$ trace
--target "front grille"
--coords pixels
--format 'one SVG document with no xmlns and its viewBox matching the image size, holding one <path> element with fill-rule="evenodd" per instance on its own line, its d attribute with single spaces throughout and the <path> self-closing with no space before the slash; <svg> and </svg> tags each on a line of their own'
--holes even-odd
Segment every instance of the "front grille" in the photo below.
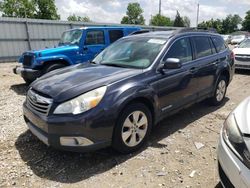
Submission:
<svg viewBox="0 0 250 188">
<path fill-rule="evenodd" d="M 236 56 L 240 57 L 244 56 L 245 57 L 249 57 L 250 59 L 250 55 L 248 54 L 236 54 Z"/>
<path fill-rule="evenodd" d="M 27 94 L 27 105 L 34 110 L 39 113 L 46 115 L 48 115 L 49 111 L 53 101 L 51 98 L 44 97 L 34 91 L 35 90 L 29 89 L 28 93 Z"/>
<path fill-rule="evenodd" d="M 237 54 L 236 53 L 235 58 L 237 61 L 249 62 L 250 60 L 250 55 L 246 54 Z"/>
<path fill-rule="evenodd" d="M 235 60 L 240 61 L 246 62 L 250 62 L 250 57 L 247 58 L 243 57 L 235 57 Z"/>
<path fill-rule="evenodd" d="M 23 66 L 24 66 L 28 67 L 32 65 L 32 62 L 34 57 L 31 55 L 24 55 L 23 58 Z"/>
</svg>

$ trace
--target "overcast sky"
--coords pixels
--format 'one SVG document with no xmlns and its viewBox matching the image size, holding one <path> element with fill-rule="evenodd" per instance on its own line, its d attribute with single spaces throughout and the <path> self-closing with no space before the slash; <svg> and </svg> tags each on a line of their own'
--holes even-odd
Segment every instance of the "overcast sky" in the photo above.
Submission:
<svg viewBox="0 0 250 188">
<path fill-rule="evenodd" d="M 151 16 L 151 15 L 155 15 L 158 11 L 158 6 L 159 0 L 97 0 L 56 0 L 56 4 L 60 15 L 62 20 L 66 20 L 69 15 L 74 14 L 81 16 L 89 16 L 91 20 L 96 22 L 115 23 L 120 23 L 121 19 L 126 13 L 126 9 L 129 2 L 139 2 L 144 11 L 143 15 L 144 15 L 147 25 Z M 200 21 L 207 20 L 213 18 L 224 18 L 228 14 L 239 14 L 243 19 L 245 16 L 245 12 L 250 9 L 250 0 L 199 0 L 200 6 Z M 179 10 L 181 16 L 188 16 L 191 20 L 191 25 L 195 27 L 196 19 L 196 13 L 198 0 L 162 0 L 162 14 L 171 18 L 174 18 L 176 14 L 176 10 Z"/>
</svg>

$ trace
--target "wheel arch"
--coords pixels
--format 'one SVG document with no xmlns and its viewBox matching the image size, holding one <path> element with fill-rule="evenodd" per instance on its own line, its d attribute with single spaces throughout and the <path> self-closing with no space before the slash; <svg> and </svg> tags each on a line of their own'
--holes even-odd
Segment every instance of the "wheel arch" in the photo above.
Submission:
<svg viewBox="0 0 250 188">
<path fill-rule="evenodd" d="M 44 62 L 43 64 L 43 68 L 56 63 L 62 64 L 66 66 L 69 66 L 70 64 L 67 60 L 63 59 L 57 59 L 53 60 L 49 60 Z"/>
<path fill-rule="evenodd" d="M 225 77 L 227 82 L 227 87 L 229 85 L 230 75 L 229 71 L 226 69 L 225 69 L 221 71 L 220 76 L 219 76 L 217 80 L 219 79 L 219 77 L 224 76 Z"/>
<path fill-rule="evenodd" d="M 118 112 L 118 117 L 120 113 L 122 113 L 127 106 L 134 103 L 141 103 L 145 105 L 149 110 L 150 111 L 152 116 L 152 121 L 154 125 L 156 118 L 156 107 L 155 107 L 153 99 L 148 98 L 150 97 L 142 96 L 139 96 L 135 97 L 130 100 L 125 101 L 121 106 L 121 107 Z M 116 124 L 118 119 L 117 117 Z"/>
</svg>

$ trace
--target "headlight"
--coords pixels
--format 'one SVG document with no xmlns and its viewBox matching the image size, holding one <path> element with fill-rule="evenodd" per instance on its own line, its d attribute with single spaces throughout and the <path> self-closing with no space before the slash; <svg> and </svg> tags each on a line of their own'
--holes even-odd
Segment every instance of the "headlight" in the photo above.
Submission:
<svg viewBox="0 0 250 188">
<path fill-rule="evenodd" d="M 61 104 L 55 109 L 54 114 L 70 114 L 68 113 L 75 114 L 79 114 L 89 110 L 97 106 L 103 97 L 106 91 L 107 87 L 105 86 L 98 88 L 88 92 L 68 101 Z"/>
<path fill-rule="evenodd" d="M 230 114 L 224 123 L 223 132 L 223 137 L 225 141 L 227 144 L 238 157 L 246 166 L 250 168 L 250 154 L 246 145 L 243 138 L 242 134 L 239 129 L 235 118 L 234 113 Z"/>
</svg>

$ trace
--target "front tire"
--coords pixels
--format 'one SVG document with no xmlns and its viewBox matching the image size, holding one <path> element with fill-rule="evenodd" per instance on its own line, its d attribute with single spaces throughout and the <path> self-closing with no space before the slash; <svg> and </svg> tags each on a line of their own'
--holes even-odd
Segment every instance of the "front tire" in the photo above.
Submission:
<svg viewBox="0 0 250 188">
<path fill-rule="evenodd" d="M 121 153 L 130 153 L 135 151 L 142 147 L 145 142 L 147 139 L 151 131 L 152 125 L 152 115 L 148 107 L 141 103 L 137 103 L 129 105 L 121 112 L 121 113 L 118 120 L 113 134 L 112 147 L 117 151 Z"/>
<path fill-rule="evenodd" d="M 26 85 L 30 85 L 34 80 L 29 79 L 27 78 L 23 78 L 23 79 L 26 83 Z"/>
<path fill-rule="evenodd" d="M 46 66 L 45 66 L 44 70 L 44 74 L 57 69 L 65 67 L 67 65 L 65 65 L 61 63 L 53 63 L 55 64 L 50 64 Z"/>
<path fill-rule="evenodd" d="M 227 89 L 227 80 L 225 76 L 221 76 L 218 81 L 216 85 L 215 91 L 214 92 L 213 97 L 210 98 L 210 104 L 216 106 L 221 105 L 223 102 L 224 101 Z"/>
</svg>

